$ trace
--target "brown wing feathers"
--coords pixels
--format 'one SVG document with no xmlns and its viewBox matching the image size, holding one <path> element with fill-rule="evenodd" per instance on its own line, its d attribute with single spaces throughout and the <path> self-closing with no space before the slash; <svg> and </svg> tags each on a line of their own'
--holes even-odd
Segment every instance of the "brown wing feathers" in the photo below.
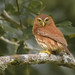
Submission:
<svg viewBox="0 0 75 75">
<path fill-rule="evenodd" d="M 67 43 L 65 39 L 63 39 L 65 38 L 57 35 L 52 34 L 46 30 L 40 29 L 41 28 L 37 29 L 37 31 L 36 32 L 40 35 L 54 40 L 55 41 L 56 41 L 62 44 L 67 54 L 71 54 L 70 53 L 67 47 Z"/>
</svg>

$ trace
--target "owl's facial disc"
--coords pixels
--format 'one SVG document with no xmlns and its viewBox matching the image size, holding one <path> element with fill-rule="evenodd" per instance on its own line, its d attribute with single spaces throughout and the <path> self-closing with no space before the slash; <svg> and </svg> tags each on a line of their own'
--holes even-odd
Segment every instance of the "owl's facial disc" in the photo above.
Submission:
<svg viewBox="0 0 75 75">
<path fill-rule="evenodd" d="M 41 23 L 43 27 L 44 25 L 45 24 L 41 18 L 38 18 L 37 20 L 40 24 L 41 26 Z"/>
<path fill-rule="evenodd" d="M 37 19 L 37 20 L 41 25 L 42 23 L 43 28 L 45 25 L 49 20 L 49 18 L 47 17 L 43 20 L 40 18 Z"/>
<path fill-rule="evenodd" d="M 47 16 L 42 23 L 43 28 L 49 20 L 49 18 Z"/>
</svg>

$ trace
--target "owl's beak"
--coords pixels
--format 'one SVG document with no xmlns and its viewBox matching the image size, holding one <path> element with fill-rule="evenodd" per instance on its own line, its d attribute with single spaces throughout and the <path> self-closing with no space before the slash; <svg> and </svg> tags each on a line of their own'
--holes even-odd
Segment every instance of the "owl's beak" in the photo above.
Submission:
<svg viewBox="0 0 75 75">
<path fill-rule="evenodd" d="M 43 28 L 45 25 L 45 23 L 43 21 L 42 24 Z"/>
</svg>

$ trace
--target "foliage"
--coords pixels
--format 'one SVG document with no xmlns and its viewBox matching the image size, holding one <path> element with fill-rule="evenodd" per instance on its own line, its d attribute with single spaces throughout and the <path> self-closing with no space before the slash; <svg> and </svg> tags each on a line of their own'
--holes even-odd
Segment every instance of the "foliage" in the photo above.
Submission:
<svg viewBox="0 0 75 75">
<path fill-rule="evenodd" d="M 14 54 L 29 53 L 35 53 L 39 52 L 40 48 L 41 49 L 36 42 L 32 33 L 32 29 L 34 17 L 40 14 L 46 14 L 52 16 L 52 17 L 54 20 L 57 27 L 62 31 L 66 38 L 68 42 L 69 48 L 74 55 L 75 53 L 74 54 L 75 45 L 74 47 L 75 41 L 75 20 L 74 22 L 75 18 L 75 0 L 60 0 L 62 1 L 58 0 L 0 0 L 0 51 L 0 55 L 10 55 Z M 37 72 L 37 75 L 49 75 L 50 73 L 54 75 L 59 74 L 61 74 L 62 71 L 62 74 L 66 75 L 66 74 L 70 75 L 70 74 L 74 75 L 74 72 L 70 70 L 68 69 L 65 68 L 66 70 L 65 72 L 64 68 L 58 68 L 60 67 L 49 65 L 49 68 L 48 65 L 39 65 L 41 66 L 37 65 L 31 65 L 33 66 L 29 66 L 29 69 L 30 73 L 35 75 L 35 72 Z M 27 74 L 24 72 L 28 72 L 28 68 L 26 67 L 28 66 L 22 67 L 23 71 L 17 72 L 18 71 L 22 68 L 21 67 L 20 65 L 19 70 L 17 67 L 15 72 L 13 69 L 15 68 L 10 66 L 5 72 L 6 74 L 4 75 L 18 75 L 19 73 L 23 73 L 23 75 L 25 74 L 28 75 L 28 73 Z M 11 43 L 13 42 L 19 44 L 19 46 Z M 6 39 L 4 41 L 1 37 L 3 37 Z M 10 41 L 9 42 L 5 41 L 6 40 Z M 46 67 L 46 69 L 42 68 L 45 67 Z M 67 72 L 68 70 L 70 71 L 68 72 Z M 59 71 L 56 70 L 58 69 Z M 42 71 L 45 70 L 47 71 Z M 55 70 L 55 74 L 54 72 Z M 39 67 L 41 68 L 38 68 Z"/>
</svg>

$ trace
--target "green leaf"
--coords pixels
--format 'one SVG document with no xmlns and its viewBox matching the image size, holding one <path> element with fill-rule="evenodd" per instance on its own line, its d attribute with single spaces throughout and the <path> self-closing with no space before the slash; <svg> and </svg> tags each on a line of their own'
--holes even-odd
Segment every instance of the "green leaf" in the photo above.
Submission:
<svg viewBox="0 0 75 75">
<path fill-rule="evenodd" d="M 67 26 L 69 27 L 63 26 L 65 27 L 58 27 L 63 33 L 65 35 L 69 35 L 67 36 L 74 35 L 75 35 L 75 27 L 71 27 Z"/>
<path fill-rule="evenodd" d="M 16 54 L 22 54 L 24 50 L 23 49 L 24 45 L 24 41 L 20 41 L 19 43 L 20 45 L 17 50 Z"/>
<path fill-rule="evenodd" d="M 29 52 L 29 50 L 28 49 L 24 49 L 24 45 L 25 47 L 24 42 L 25 41 L 20 41 L 19 44 L 20 44 L 17 50 L 16 54 L 25 54 Z"/>
<path fill-rule="evenodd" d="M 2 13 L 5 8 L 5 5 L 4 0 L 0 0 L 0 15 Z"/>
<path fill-rule="evenodd" d="M 68 37 L 70 38 L 74 38 L 75 36 L 75 34 L 73 34 Z"/>
<path fill-rule="evenodd" d="M 72 22 L 70 21 L 66 21 L 62 22 L 58 24 L 55 25 L 57 26 L 60 27 L 58 26 L 63 27 L 72 26 Z"/>
<path fill-rule="evenodd" d="M 9 12 L 13 14 L 13 15 L 17 13 L 15 13 L 17 9 L 16 7 L 16 4 L 14 0 L 5 0 L 5 7 L 6 11 L 11 11 Z"/>
<path fill-rule="evenodd" d="M 36 8 L 40 6 L 40 5 L 39 1 L 31 1 L 29 5 L 29 7 Z"/>
<path fill-rule="evenodd" d="M 12 39 L 12 38 L 20 40 L 23 40 L 24 36 L 23 38 L 23 32 L 21 30 L 13 28 L 14 27 L 9 26 L 9 24 L 7 25 L 6 21 L 3 25 L 3 28 L 6 32 L 6 37 Z M 6 23 L 6 24 L 5 25 L 5 23 Z"/>
<path fill-rule="evenodd" d="M 75 37 L 75 27 L 72 26 L 72 22 L 70 21 L 65 21 L 63 22 L 55 25 L 64 33 L 62 34 L 69 36 L 70 38 Z"/>
<path fill-rule="evenodd" d="M 30 39 L 31 36 L 33 36 L 32 31 L 32 27 L 28 27 L 28 28 L 24 30 L 24 35 L 25 39 Z"/>
<path fill-rule="evenodd" d="M 3 55 L 8 54 L 7 43 L 2 40 L 0 40 L 0 56 Z"/>
<path fill-rule="evenodd" d="M 28 4 L 24 5 L 24 7 L 25 9 L 29 11 L 29 12 L 34 14 L 37 15 L 41 13 L 45 8 L 45 6 L 42 1 L 39 1 L 31 0 L 28 5 L 29 6 L 25 6 Z"/>
<path fill-rule="evenodd" d="M 0 36 L 2 36 L 5 32 L 3 28 L 2 28 L 0 24 Z"/>
</svg>

